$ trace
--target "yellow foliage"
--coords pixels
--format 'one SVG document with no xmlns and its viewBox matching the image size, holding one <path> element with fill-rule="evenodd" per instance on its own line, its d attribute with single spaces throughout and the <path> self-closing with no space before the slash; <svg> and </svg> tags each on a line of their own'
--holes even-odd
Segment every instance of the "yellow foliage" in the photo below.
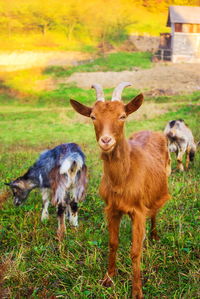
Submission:
<svg viewBox="0 0 200 299">
<path fill-rule="evenodd" d="M 200 5 L 200 0 L 109 0 L 41 0 L 0 0 L 0 34 L 6 34 L 10 38 L 17 33 L 23 33 L 30 34 L 30 32 L 39 33 L 44 36 L 49 32 L 58 32 L 63 34 L 63 45 L 67 46 L 75 41 L 85 43 L 85 40 L 100 42 L 108 41 L 113 42 L 125 38 L 126 34 L 134 31 L 139 33 L 146 32 L 152 34 L 159 34 L 160 31 L 166 31 L 165 27 L 167 16 L 167 10 L 168 6 L 173 4 L 184 5 Z M 45 40 L 41 43 L 48 45 L 49 41 Z M 50 43 L 54 46 L 53 42 Z"/>
</svg>

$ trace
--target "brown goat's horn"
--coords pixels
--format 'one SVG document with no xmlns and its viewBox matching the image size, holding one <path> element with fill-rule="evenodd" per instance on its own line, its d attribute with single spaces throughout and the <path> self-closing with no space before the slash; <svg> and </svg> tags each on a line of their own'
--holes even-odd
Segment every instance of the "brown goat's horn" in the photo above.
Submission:
<svg viewBox="0 0 200 299">
<path fill-rule="evenodd" d="M 102 89 L 101 85 L 96 83 L 97 84 L 94 84 L 90 87 L 93 88 L 96 90 L 96 100 L 99 101 L 105 101 L 103 89 Z"/>
<path fill-rule="evenodd" d="M 124 88 L 133 85 L 129 82 L 123 82 L 121 83 L 115 88 L 113 92 L 111 101 L 121 101 L 121 95 Z"/>
</svg>

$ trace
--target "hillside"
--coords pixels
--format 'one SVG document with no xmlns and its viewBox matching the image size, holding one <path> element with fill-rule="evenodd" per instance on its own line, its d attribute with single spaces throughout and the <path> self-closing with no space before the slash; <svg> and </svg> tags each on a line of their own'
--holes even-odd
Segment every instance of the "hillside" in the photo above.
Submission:
<svg viewBox="0 0 200 299">
<path fill-rule="evenodd" d="M 65 50 L 89 52 L 98 52 L 107 47 L 117 47 L 126 40 L 128 36 L 132 34 L 141 35 L 149 35 L 158 36 L 160 32 L 165 32 L 169 30 L 166 26 L 167 14 L 169 5 L 200 5 L 199 0 L 130 0 L 126 0 L 106 1 L 106 6 L 104 0 L 96 0 L 80 1 L 70 0 L 66 2 L 59 0 L 42 1 L 22 0 L 13 1 L 0 0 L 0 38 L 5 42 L 1 43 L 0 51 L 29 50 Z"/>
</svg>

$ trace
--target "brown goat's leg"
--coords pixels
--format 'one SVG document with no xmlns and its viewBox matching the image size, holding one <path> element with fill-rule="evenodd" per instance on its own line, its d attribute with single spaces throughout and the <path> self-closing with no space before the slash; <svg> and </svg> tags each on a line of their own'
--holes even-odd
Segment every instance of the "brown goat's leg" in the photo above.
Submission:
<svg viewBox="0 0 200 299">
<path fill-rule="evenodd" d="M 108 226 L 109 234 L 109 251 L 108 266 L 108 270 L 103 279 L 101 282 L 102 285 L 107 287 L 111 286 L 113 282 L 112 279 L 116 272 L 115 263 L 116 265 L 116 255 L 118 247 L 119 239 L 119 228 L 122 215 L 122 213 L 117 213 L 116 210 L 114 214 L 112 211 L 107 211 Z"/>
<path fill-rule="evenodd" d="M 159 237 L 157 233 L 156 226 L 156 214 L 152 216 L 151 219 L 151 239 L 158 240 L 159 240 Z"/>
<path fill-rule="evenodd" d="M 140 264 L 141 260 L 142 248 L 145 231 L 145 216 L 141 213 L 134 213 L 133 223 L 132 228 L 132 243 L 131 254 L 133 269 L 133 277 L 132 294 L 133 298 L 137 299 L 141 299 L 143 298 L 142 285 L 141 277 Z"/>
</svg>

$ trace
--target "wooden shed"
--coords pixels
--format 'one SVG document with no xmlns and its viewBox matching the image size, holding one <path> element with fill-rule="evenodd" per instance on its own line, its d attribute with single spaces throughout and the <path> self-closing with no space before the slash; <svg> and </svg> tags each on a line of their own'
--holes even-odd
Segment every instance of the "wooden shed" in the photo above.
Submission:
<svg viewBox="0 0 200 299">
<path fill-rule="evenodd" d="M 170 45 L 171 49 L 171 60 L 174 62 L 200 62 L 200 7 L 184 6 L 170 6 L 169 8 L 168 15 L 167 26 L 171 28 L 171 41 Z"/>
</svg>

